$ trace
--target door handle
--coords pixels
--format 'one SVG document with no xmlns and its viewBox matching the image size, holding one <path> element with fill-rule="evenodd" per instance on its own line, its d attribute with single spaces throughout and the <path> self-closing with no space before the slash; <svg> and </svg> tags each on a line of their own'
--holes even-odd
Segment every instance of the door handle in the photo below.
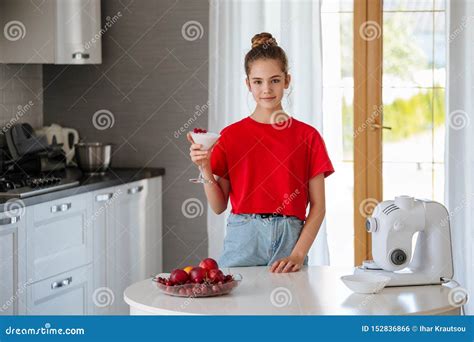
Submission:
<svg viewBox="0 0 474 342">
<path fill-rule="evenodd" d="M 141 192 L 143 190 L 143 186 L 135 186 L 137 187 L 129 188 L 127 191 L 128 194 L 135 194 Z"/>
<path fill-rule="evenodd" d="M 96 196 L 96 200 L 97 202 L 101 202 L 106 201 L 112 198 L 113 196 L 113 194 L 112 193 L 108 193 L 106 194 L 100 194 Z"/>
<path fill-rule="evenodd" d="M 76 52 L 72 54 L 72 58 L 77 60 L 78 59 L 89 59 L 90 57 L 91 56 L 87 53 L 81 52 Z"/>
<path fill-rule="evenodd" d="M 6 217 L 2 219 L 0 219 L 0 226 L 9 225 L 17 222 L 20 221 L 20 216 L 15 216 L 17 217 Z"/>
<path fill-rule="evenodd" d="M 392 130 L 392 127 L 380 125 L 380 124 L 373 123 L 369 125 L 372 130 L 379 129 L 383 129 Z"/>
<path fill-rule="evenodd" d="M 51 212 L 54 213 L 58 212 L 62 212 L 66 211 L 70 209 L 72 205 L 71 203 L 65 203 L 63 204 L 51 206 Z"/>
<path fill-rule="evenodd" d="M 72 280 L 72 276 L 70 277 L 69 277 L 60 281 L 56 281 L 52 283 L 51 284 L 51 288 L 54 289 L 55 289 L 67 286 L 71 284 Z"/>
</svg>

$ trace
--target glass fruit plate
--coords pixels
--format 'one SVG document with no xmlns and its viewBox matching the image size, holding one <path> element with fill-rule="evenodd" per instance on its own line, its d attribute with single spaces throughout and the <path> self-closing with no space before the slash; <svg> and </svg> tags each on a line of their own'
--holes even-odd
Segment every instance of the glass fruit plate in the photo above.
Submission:
<svg viewBox="0 0 474 342">
<path fill-rule="evenodd" d="M 161 273 L 152 278 L 152 281 L 156 284 L 160 291 L 168 295 L 174 296 L 185 297 L 207 297 L 224 295 L 229 293 L 235 288 L 239 285 L 243 278 L 241 274 L 236 274 L 232 275 L 234 280 L 224 283 L 220 284 L 200 283 L 192 283 L 180 285 L 176 285 L 168 286 L 157 281 L 159 277 L 165 278 L 169 278 L 170 274 L 168 273 Z"/>
</svg>

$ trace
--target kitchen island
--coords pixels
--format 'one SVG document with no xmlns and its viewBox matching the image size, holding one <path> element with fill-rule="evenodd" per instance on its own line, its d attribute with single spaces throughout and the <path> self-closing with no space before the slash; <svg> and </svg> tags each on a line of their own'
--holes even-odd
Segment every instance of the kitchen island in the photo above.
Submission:
<svg viewBox="0 0 474 342">
<path fill-rule="evenodd" d="M 340 279 L 341 275 L 353 274 L 353 268 L 341 268 L 325 266 L 305 266 L 301 271 L 292 273 L 270 273 L 267 266 L 253 267 L 223 268 L 224 273 L 241 274 L 243 279 L 240 285 L 230 294 L 216 297 L 198 298 L 173 297 L 162 293 L 150 279 L 143 280 L 128 287 L 124 293 L 124 300 L 130 307 L 130 315 L 460 315 L 460 307 L 452 306 L 449 299 L 451 288 L 439 285 L 395 287 L 384 288 L 379 294 L 356 294 L 347 288 Z"/>
</svg>

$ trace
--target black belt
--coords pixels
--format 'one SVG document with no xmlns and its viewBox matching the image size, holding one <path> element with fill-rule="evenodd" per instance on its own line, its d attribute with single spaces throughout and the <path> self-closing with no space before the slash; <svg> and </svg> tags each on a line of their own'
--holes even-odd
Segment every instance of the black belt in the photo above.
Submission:
<svg viewBox="0 0 474 342">
<path fill-rule="evenodd" d="M 271 213 L 260 213 L 255 215 L 259 216 L 264 219 L 271 217 L 283 217 L 285 216 L 281 214 Z"/>
</svg>

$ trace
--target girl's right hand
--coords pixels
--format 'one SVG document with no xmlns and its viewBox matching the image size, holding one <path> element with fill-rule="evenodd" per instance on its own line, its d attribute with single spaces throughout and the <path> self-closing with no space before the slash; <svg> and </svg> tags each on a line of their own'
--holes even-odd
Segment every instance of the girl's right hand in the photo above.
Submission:
<svg viewBox="0 0 474 342">
<path fill-rule="evenodd" d="M 187 139 L 191 144 L 190 148 L 190 152 L 191 160 L 198 166 L 202 166 L 200 167 L 205 168 L 210 167 L 210 157 L 212 148 L 206 151 L 205 150 L 201 150 L 202 146 L 202 145 L 194 143 L 194 142 L 190 133 L 188 131 L 187 135 Z"/>
</svg>

